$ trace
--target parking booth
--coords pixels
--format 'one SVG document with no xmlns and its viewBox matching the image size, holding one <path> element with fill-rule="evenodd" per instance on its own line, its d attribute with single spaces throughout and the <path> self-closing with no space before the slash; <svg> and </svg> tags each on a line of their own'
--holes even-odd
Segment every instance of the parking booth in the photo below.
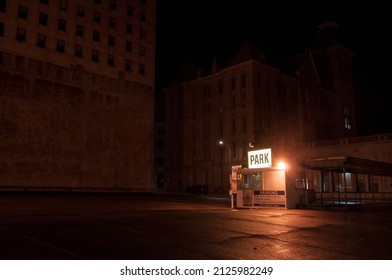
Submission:
<svg viewBox="0 0 392 280">
<path fill-rule="evenodd" d="M 238 166 L 234 166 L 231 176 L 231 191 L 236 195 L 236 208 L 260 208 L 264 207 L 273 208 L 295 208 L 300 198 L 300 193 L 297 191 L 287 189 L 286 178 L 286 170 L 282 163 L 273 166 L 272 164 L 271 149 L 262 149 L 264 150 L 248 151 L 248 168 L 243 168 Z"/>
</svg>

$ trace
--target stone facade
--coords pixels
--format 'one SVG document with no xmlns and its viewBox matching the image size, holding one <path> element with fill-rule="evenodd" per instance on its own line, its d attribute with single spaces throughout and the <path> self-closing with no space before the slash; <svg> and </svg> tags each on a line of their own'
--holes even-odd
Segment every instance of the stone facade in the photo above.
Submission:
<svg viewBox="0 0 392 280">
<path fill-rule="evenodd" d="M 18 1 L 0 0 L 0 184 L 1 188 L 24 189 L 36 188 L 91 190 L 152 191 L 153 177 L 155 54 L 155 0 L 141 1 L 84 1 L 68 0 L 32 1 L 24 0 Z"/>
<path fill-rule="evenodd" d="M 43 187 L 102 188 L 122 188 L 146 191 L 151 190 L 152 185 L 153 117 L 154 108 L 153 103 L 154 93 L 151 87 L 122 79 L 114 79 L 86 72 L 79 68 L 67 68 L 2 52 L 0 68 L 0 129 L 1 133 L 0 144 L 1 165 L 0 180 L 2 186 L 28 187 L 32 186 Z"/>
</svg>

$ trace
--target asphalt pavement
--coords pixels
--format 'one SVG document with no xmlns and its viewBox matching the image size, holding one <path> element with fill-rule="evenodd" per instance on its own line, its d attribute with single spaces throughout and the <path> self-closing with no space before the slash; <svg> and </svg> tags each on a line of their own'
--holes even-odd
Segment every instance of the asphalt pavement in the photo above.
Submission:
<svg viewBox="0 0 392 280">
<path fill-rule="evenodd" d="M 359 260 L 392 259 L 392 253 L 392 222 L 390 209 L 371 208 L 352 211 L 345 209 L 277 209 L 271 208 L 230 210 L 230 197 L 155 193 L 151 194 L 107 193 L 100 194 L 86 193 L 14 193 L 2 192 L 0 196 L 0 259 L 7 260 L 155 260 L 256 260 L 260 259 L 273 260 Z"/>
</svg>

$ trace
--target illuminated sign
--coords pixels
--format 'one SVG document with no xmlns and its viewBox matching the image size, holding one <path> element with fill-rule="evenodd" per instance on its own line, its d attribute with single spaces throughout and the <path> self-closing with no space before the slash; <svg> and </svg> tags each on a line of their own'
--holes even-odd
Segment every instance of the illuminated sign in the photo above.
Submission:
<svg viewBox="0 0 392 280">
<path fill-rule="evenodd" d="M 260 150 L 250 151 L 248 153 L 248 167 L 251 168 L 267 168 L 272 166 L 272 164 L 271 149 L 264 149 Z"/>
</svg>

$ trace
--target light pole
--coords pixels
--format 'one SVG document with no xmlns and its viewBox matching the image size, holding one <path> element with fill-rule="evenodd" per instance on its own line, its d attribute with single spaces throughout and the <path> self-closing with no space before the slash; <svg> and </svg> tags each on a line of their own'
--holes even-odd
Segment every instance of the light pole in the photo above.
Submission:
<svg viewBox="0 0 392 280">
<path fill-rule="evenodd" d="M 229 145 L 223 142 L 225 141 L 221 140 L 219 141 L 219 145 L 225 145 L 228 150 L 229 154 L 229 167 L 230 173 L 229 177 L 230 189 L 231 207 L 232 211 L 234 208 L 234 202 L 232 186 L 231 182 L 232 170 L 232 154 L 231 149 Z"/>
</svg>

